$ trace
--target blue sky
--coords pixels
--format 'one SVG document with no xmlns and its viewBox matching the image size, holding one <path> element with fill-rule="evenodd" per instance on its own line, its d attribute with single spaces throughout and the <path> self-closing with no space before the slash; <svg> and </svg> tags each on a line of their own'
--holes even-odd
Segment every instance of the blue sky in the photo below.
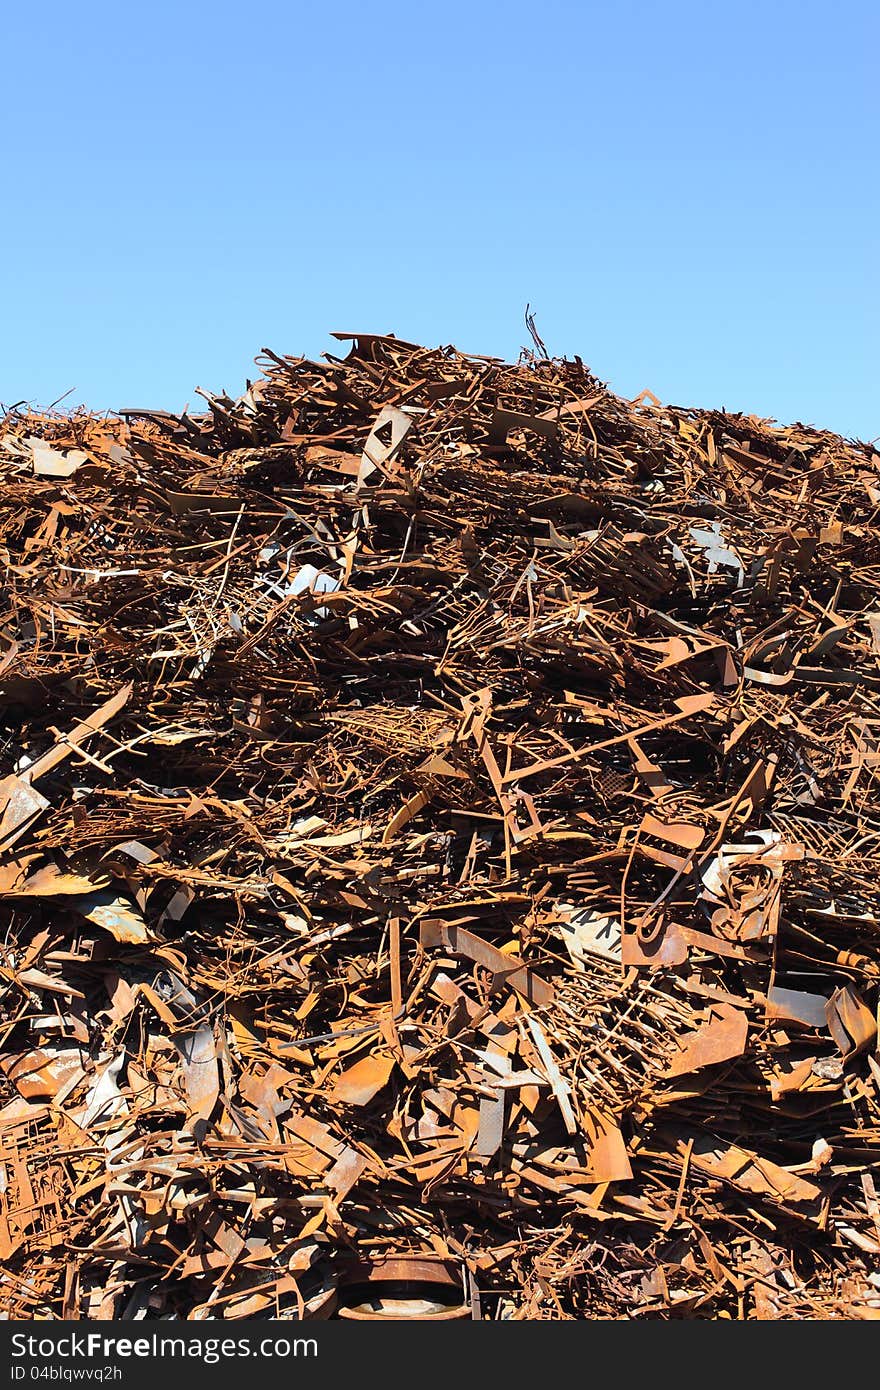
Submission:
<svg viewBox="0 0 880 1390">
<path fill-rule="evenodd" d="M 0 112 L 0 401 L 47 404 L 71 389 L 66 404 L 183 408 L 196 386 L 241 391 L 260 347 L 315 356 L 330 348 L 330 330 L 378 332 L 510 357 L 528 340 L 522 314 L 528 300 L 551 353 L 582 356 L 603 379 L 628 396 L 648 386 L 665 401 L 740 409 L 816 423 L 865 439 L 880 435 L 877 264 L 880 193 L 876 76 L 880 15 L 876 0 L 735 0 L 657 0 L 404 3 L 214 3 L 156 0 L 150 5 L 44 3 L 6 6 Z"/>
</svg>

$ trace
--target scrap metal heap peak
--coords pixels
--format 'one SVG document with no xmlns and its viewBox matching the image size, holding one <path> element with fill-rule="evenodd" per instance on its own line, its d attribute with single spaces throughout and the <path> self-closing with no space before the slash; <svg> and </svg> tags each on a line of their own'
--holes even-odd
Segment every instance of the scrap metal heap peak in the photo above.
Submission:
<svg viewBox="0 0 880 1390">
<path fill-rule="evenodd" d="M 0 1169 L 0 1306 L 11 1318 L 880 1318 L 879 1062 L 880 460 L 871 447 L 810 427 L 616 397 L 583 364 L 524 353 L 516 365 L 384 337 L 338 335 L 344 345 L 321 363 L 266 353 L 242 397 L 203 393 L 204 413 L 7 413 L 0 423 L 2 608 L 0 620 Z"/>
</svg>

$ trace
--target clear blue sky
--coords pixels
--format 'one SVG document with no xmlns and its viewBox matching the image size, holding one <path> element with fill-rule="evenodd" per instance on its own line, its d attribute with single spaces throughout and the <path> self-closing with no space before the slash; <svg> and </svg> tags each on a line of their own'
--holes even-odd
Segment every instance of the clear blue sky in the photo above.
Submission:
<svg viewBox="0 0 880 1390">
<path fill-rule="evenodd" d="M 877 0 L 666 0 L 571 0 L 324 3 L 155 0 L 150 4 L 30 2 L 5 6 L 0 104 L 0 401 L 46 404 L 73 387 L 68 405 L 183 407 L 196 385 L 238 393 L 261 346 L 314 356 L 330 348 L 329 331 L 376 331 L 510 357 L 527 341 L 522 309 L 529 300 L 551 353 L 580 355 L 614 388 L 631 396 L 648 386 L 668 402 L 729 407 L 821 424 L 866 439 L 880 434 L 877 259 L 880 204 Z"/>
</svg>

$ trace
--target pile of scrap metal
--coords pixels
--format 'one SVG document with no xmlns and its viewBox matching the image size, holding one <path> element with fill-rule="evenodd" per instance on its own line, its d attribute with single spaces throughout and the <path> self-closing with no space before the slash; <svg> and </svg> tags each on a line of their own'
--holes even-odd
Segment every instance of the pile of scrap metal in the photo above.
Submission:
<svg viewBox="0 0 880 1390">
<path fill-rule="evenodd" d="M 0 538 L 5 580 L 0 635 L 0 971 L 0 1305 L 8 1316 L 83 1318 L 880 1318 L 879 1061 L 880 461 L 870 448 L 815 429 L 615 397 L 581 363 L 524 354 L 518 365 L 364 335 L 324 363 L 268 355 L 242 398 L 207 395 L 204 414 L 129 411 L 116 418 L 9 411 L 0 425 Z"/>
</svg>

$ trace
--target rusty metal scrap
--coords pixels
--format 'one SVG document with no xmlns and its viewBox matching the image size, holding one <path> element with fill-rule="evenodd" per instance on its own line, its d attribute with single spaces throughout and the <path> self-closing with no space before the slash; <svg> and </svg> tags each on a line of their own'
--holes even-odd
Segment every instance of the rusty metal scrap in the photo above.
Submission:
<svg viewBox="0 0 880 1390">
<path fill-rule="evenodd" d="M 9 1317 L 877 1318 L 880 1314 L 879 1060 L 880 460 L 871 448 L 815 429 L 615 397 L 580 363 L 524 354 L 517 365 L 371 336 L 343 337 L 347 354 L 321 363 L 266 354 L 244 396 L 207 395 L 204 414 L 127 411 L 116 417 L 9 412 L 0 425 L 0 542 L 5 578 L 0 634 L 0 975 L 0 1306 Z"/>
</svg>

